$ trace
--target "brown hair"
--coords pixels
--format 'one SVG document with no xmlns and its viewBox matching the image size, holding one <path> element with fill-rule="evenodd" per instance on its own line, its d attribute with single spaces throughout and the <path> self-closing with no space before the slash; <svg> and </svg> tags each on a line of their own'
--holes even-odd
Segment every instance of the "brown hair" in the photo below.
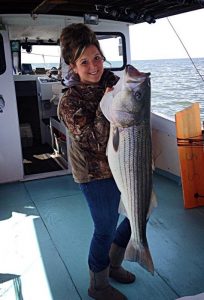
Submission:
<svg viewBox="0 0 204 300">
<path fill-rule="evenodd" d="M 97 39 L 95 34 L 89 27 L 82 23 L 74 23 L 62 29 L 62 31 L 60 37 L 61 50 L 62 56 L 63 57 L 66 64 L 74 64 L 76 61 L 81 55 L 85 49 L 86 48 L 91 45 L 95 45 L 99 51 L 102 56 L 104 57 L 104 56 L 100 47 L 99 41 Z"/>
</svg>

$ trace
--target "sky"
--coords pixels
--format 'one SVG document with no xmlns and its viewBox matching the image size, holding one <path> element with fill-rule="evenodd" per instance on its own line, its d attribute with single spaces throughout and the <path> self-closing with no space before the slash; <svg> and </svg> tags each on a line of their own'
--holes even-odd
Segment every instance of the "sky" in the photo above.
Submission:
<svg viewBox="0 0 204 300">
<path fill-rule="evenodd" d="M 156 20 L 156 23 L 152 24 L 144 23 L 130 26 L 131 54 L 132 59 L 141 60 L 146 59 L 184 58 L 188 57 L 188 56 L 177 36 L 166 18 Z M 180 14 L 175 16 L 169 17 L 170 21 L 186 48 L 189 54 L 192 58 L 199 57 L 204 57 L 204 36 L 203 32 L 204 28 L 204 8 L 197 10 L 192 12 Z"/>
</svg>

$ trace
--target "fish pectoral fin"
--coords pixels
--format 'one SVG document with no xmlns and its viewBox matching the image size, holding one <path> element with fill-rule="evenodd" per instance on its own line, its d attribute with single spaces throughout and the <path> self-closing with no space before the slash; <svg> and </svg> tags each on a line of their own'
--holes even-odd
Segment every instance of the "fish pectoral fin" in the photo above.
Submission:
<svg viewBox="0 0 204 300">
<path fill-rule="evenodd" d="M 147 220 L 148 220 L 154 208 L 156 208 L 158 204 L 157 203 L 157 198 L 155 193 L 153 189 L 152 190 L 151 197 L 148 211 L 147 216 Z"/>
<path fill-rule="evenodd" d="M 111 91 L 107 93 L 105 93 L 100 102 L 100 107 L 104 115 L 109 122 L 112 122 L 112 106 L 114 97 L 113 96 L 113 92 Z"/>
<path fill-rule="evenodd" d="M 121 196 L 119 206 L 118 212 L 122 215 L 127 217 L 128 215 L 127 216 L 127 211 L 125 207 L 123 197 L 121 193 Z"/>
<path fill-rule="evenodd" d="M 115 127 L 113 130 L 113 137 L 112 141 L 113 143 L 113 147 L 116 152 L 118 151 L 119 143 L 119 131 L 118 127 Z"/>
</svg>

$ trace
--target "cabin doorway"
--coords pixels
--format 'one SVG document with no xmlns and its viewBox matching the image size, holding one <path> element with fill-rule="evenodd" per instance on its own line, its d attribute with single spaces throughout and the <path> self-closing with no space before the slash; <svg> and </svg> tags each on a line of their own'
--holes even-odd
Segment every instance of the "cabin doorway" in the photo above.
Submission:
<svg viewBox="0 0 204 300">
<path fill-rule="evenodd" d="M 26 41 L 17 45 L 17 41 L 11 41 L 11 47 L 15 74 L 14 79 L 17 103 L 23 161 L 24 177 L 25 179 L 33 177 L 38 178 L 66 174 L 70 167 L 68 162 L 67 145 L 68 138 L 65 127 L 57 118 L 57 106 L 63 87 L 61 83 L 61 78 L 58 71 L 60 64 L 60 50 L 59 45 L 35 45 L 30 43 Z"/>
<path fill-rule="evenodd" d="M 44 76 L 37 77 L 32 75 L 25 80 L 24 75 L 18 75 L 15 79 L 15 85 L 18 111 L 21 142 L 23 161 L 24 177 L 34 176 L 40 178 L 45 176 L 45 174 L 51 176 L 67 173 L 69 167 L 67 149 L 67 141 L 66 130 L 57 117 L 57 103 L 49 102 L 53 95 L 52 96 L 53 78 L 52 82 L 48 77 Z M 55 84 L 61 84 L 57 80 Z"/>
</svg>

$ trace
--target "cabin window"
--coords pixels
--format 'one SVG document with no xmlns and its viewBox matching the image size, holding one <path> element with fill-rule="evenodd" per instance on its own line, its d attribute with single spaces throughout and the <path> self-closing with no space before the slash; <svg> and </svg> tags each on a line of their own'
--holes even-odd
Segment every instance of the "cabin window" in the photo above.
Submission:
<svg viewBox="0 0 204 300">
<path fill-rule="evenodd" d="M 105 65 L 104 63 L 105 68 L 109 68 L 113 70 L 123 70 L 127 62 L 126 51 L 125 42 L 125 38 L 123 34 L 118 32 L 106 32 L 102 33 L 96 32 L 97 37 L 99 41 L 101 48 L 106 59 Z"/>
<path fill-rule="evenodd" d="M 42 73 L 52 69 L 58 69 L 60 66 L 60 56 L 61 54 L 60 45 L 54 44 L 55 45 L 37 44 L 33 44 L 26 40 L 25 42 L 21 44 L 21 72 L 22 70 L 22 66 L 29 66 L 30 72 L 25 74 L 37 74 Z M 106 59 L 104 66 L 106 68 L 117 71 L 124 69 L 127 62 L 126 54 L 125 39 L 124 34 L 117 32 L 96 32 L 97 37 L 99 41 L 100 45 Z"/>
<path fill-rule="evenodd" d="M 33 71 L 34 72 L 38 73 L 39 72 L 45 72 L 50 69 L 54 68 L 58 69 L 60 65 L 60 46 L 58 45 L 31 45 L 30 43 L 29 48 L 22 45 L 21 50 L 21 66 L 23 65 L 27 65 L 29 64 Z"/>
<path fill-rule="evenodd" d="M 4 47 L 3 38 L 1 34 L 0 35 L 0 75 L 4 73 L 6 70 L 6 65 L 5 54 Z"/>
</svg>

